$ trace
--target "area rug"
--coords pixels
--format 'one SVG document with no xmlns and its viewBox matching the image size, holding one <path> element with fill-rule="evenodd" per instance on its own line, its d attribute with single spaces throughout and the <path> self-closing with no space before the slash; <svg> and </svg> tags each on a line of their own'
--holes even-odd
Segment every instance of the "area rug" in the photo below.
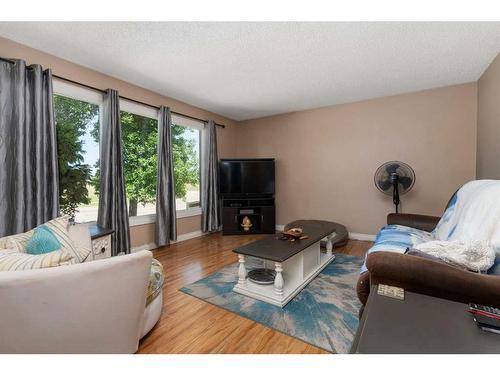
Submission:
<svg viewBox="0 0 500 375">
<path fill-rule="evenodd" d="M 336 254 L 335 260 L 331 263 L 292 300 L 283 309 L 267 303 L 233 292 L 232 290 L 237 280 L 237 273 L 238 263 L 231 264 L 212 274 L 180 289 L 183 292 L 262 324 L 276 330 L 333 353 L 348 353 L 352 344 L 358 325 L 358 312 L 361 305 L 357 298 L 355 288 L 363 258 L 342 254 Z"/>
</svg>

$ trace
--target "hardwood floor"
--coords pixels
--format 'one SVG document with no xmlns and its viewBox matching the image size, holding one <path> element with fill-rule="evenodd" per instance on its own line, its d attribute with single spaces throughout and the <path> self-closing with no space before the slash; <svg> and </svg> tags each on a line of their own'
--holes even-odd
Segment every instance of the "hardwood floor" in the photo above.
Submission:
<svg viewBox="0 0 500 375">
<path fill-rule="evenodd" d="M 175 244 L 168 247 L 155 250 L 153 255 L 163 264 L 165 272 L 165 281 L 163 299 L 163 314 L 156 326 L 141 342 L 138 353 L 326 353 L 320 349 L 218 307 L 212 305 L 178 291 L 182 287 L 214 272 L 226 265 L 236 262 L 238 257 L 231 251 L 237 247 L 265 237 L 265 235 L 235 236 L 223 236 L 217 233 Z M 363 256 L 371 244 L 370 242 L 351 240 L 345 247 L 334 250 L 354 255 Z"/>
</svg>

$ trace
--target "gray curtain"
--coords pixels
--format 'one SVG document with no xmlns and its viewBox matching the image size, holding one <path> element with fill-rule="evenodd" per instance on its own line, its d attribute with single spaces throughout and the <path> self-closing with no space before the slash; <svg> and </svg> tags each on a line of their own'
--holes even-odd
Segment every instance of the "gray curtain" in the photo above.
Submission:
<svg viewBox="0 0 500 375">
<path fill-rule="evenodd" d="M 171 113 L 169 108 L 162 106 L 159 113 L 158 130 L 157 155 L 157 175 L 156 208 L 155 241 L 157 246 L 164 246 L 169 245 L 170 240 L 176 240 L 177 236 L 176 229 L 176 214 L 175 191 L 172 148 L 171 127 Z"/>
<path fill-rule="evenodd" d="M 27 231 L 57 216 L 59 208 L 58 169 L 56 134 L 53 105 L 52 75 L 50 70 L 43 71 L 41 66 L 35 65 L 27 67 L 25 61 L 17 60 L 13 63 L 1 60 L 0 65 L 0 237 Z"/>
<path fill-rule="evenodd" d="M 214 122 L 210 120 L 204 133 L 202 145 L 202 156 L 201 161 L 202 165 L 201 172 L 201 196 L 202 218 L 202 232 L 208 232 L 220 230 L 221 224 L 221 216 L 219 198 L 219 187 L 217 142 L 216 127 Z"/>
<path fill-rule="evenodd" d="M 129 223 L 123 169 L 121 125 L 120 120 L 119 96 L 116 90 L 108 89 L 104 97 L 103 120 L 99 131 L 100 135 L 100 182 L 98 216 L 98 225 L 115 231 L 112 237 L 112 255 L 116 255 L 122 252 L 126 253 L 130 253 L 130 244 Z"/>
</svg>

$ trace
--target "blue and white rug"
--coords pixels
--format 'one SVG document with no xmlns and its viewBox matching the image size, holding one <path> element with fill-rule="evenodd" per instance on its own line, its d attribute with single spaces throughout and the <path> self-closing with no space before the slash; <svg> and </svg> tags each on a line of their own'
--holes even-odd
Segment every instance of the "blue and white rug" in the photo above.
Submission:
<svg viewBox="0 0 500 375">
<path fill-rule="evenodd" d="M 356 294 L 356 284 L 363 258 L 342 254 L 336 254 L 336 259 L 331 263 L 292 300 L 283 309 L 255 299 L 231 291 L 237 280 L 237 271 L 238 263 L 231 264 L 212 274 L 180 289 L 183 292 L 230 311 L 318 347 L 334 353 L 348 353 L 352 344 L 358 325 L 358 311 L 361 306 Z"/>
</svg>

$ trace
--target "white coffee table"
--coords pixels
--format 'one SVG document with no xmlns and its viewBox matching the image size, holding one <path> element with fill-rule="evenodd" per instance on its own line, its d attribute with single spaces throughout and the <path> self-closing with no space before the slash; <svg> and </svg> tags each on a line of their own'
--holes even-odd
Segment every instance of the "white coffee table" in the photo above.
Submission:
<svg viewBox="0 0 500 375">
<path fill-rule="evenodd" d="M 301 227 L 309 238 L 292 242 L 280 240 L 273 236 L 233 250 L 238 256 L 239 261 L 238 274 L 238 281 L 232 291 L 278 306 L 283 307 L 291 300 L 335 258 L 333 251 L 333 242 L 336 236 L 335 229 L 338 224 L 326 221 L 312 220 L 303 220 Z M 262 261 L 262 267 L 274 269 L 276 273 L 274 284 L 268 285 L 257 284 L 247 278 L 247 269 L 246 265 L 248 256 Z M 326 252 L 321 251 L 320 243 L 324 238 L 326 242 Z"/>
</svg>

